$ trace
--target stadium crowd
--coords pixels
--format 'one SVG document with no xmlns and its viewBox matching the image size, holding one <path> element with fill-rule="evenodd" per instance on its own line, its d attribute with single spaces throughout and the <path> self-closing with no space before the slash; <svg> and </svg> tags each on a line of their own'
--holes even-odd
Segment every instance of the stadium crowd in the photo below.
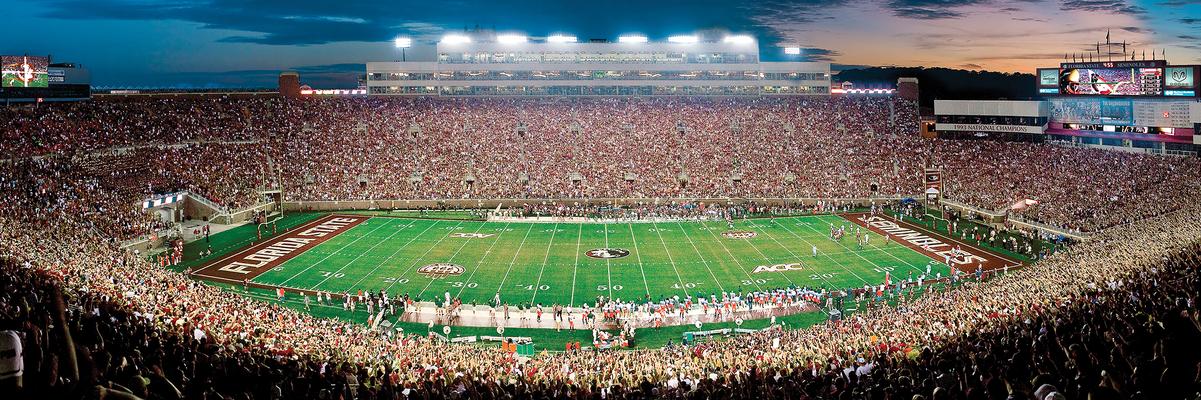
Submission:
<svg viewBox="0 0 1201 400">
<path fill-rule="evenodd" d="M 872 308 L 842 321 L 800 330 L 770 329 L 720 342 L 643 351 L 581 351 L 525 358 L 493 349 L 453 345 L 416 335 L 392 336 L 356 324 L 318 318 L 272 303 L 238 297 L 153 265 L 117 247 L 117 237 L 141 224 L 122 217 L 130 199 L 115 199 L 70 157 L 55 153 L 45 158 L 10 161 L 0 169 L 0 281 L 7 290 L 0 292 L 0 389 L 16 398 L 482 398 L 510 397 L 603 398 L 836 398 L 1021 399 L 1190 398 L 1198 396 L 1201 324 L 1196 304 L 1201 278 L 1201 221 L 1190 189 L 1169 185 L 1144 185 L 1132 174 L 1115 174 L 1133 179 L 1104 189 L 1124 193 L 1098 215 L 1066 214 L 1102 226 L 1128 218 L 1106 215 L 1126 212 L 1145 218 L 1099 231 L 1089 241 L 1056 253 L 1033 266 L 980 283 L 967 280 L 956 288 L 941 287 L 897 308 Z M 802 181 L 817 193 L 864 193 L 859 185 L 817 187 L 838 175 L 869 176 L 900 158 L 904 148 L 986 146 L 974 142 L 935 144 L 897 137 L 868 138 L 883 148 L 851 146 L 813 155 L 785 146 L 777 150 L 823 166 Z M 379 195 L 343 181 L 365 163 L 355 157 L 301 162 L 326 180 L 333 196 Z M 519 163 L 489 150 L 494 140 L 462 143 L 479 147 L 475 173 L 487 177 L 479 165 Z M 1175 176 L 1189 177 L 1192 160 L 1145 160 L 1139 155 L 1126 161 L 1152 168 L 1174 168 Z M 372 106 L 402 113 L 387 101 L 333 101 L 302 105 L 315 108 Z M 750 145 L 728 139 L 698 153 L 731 156 Z M 434 149 L 411 164 L 442 168 L 453 155 Z M 599 182 L 577 188 L 582 196 L 616 189 Z M 1042 188 L 1051 185 L 1029 177 L 1010 189 Z M 695 194 L 715 188 L 716 179 L 697 177 Z M 554 184 L 537 185 L 541 193 L 570 193 Z M 189 177 L 187 169 L 179 166 L 180 181 L 225 183 Z M 280 148 L 267 145 L 260 153 L 281 161 Z M 302 196 L 321 197 L 315 186 L 299 190 Z M 1124 194 L 1138 195 L 1165 199 L 1167 206 Z M 918 178 L 884 172 L 898 183 Z M 701 112 L 705 108 L 684 103 L 681 112 Z M 622 144 L 588 141 L 573 148 Z M 222 159 L 200 161 L 249 169 Z M 1093 158 L 1120 160 L 1131 156 L 1100 154 Z M 1007 153 L 983 155 L 1033 161 Z M 603 100 L 615 107 L 633 100 Z M 727 161 L 708 160 L 696 162 L 711 166 Z M 506 193 L 499 186 L 479 193 Z"/>
<path fill-rule="evenodd" d="M 86 233 L 89 218 L 73 212 L 89 192 L 67 190 L 43 192 L 28 187 L 6 187 L 5 196 L 21 200 L 5 207 L 0 239 L 6 288 L 4 324 L 22 344 L 23 398 L 50 395 L 60 398 L 136 395 L 140 398 L 199 398 L 220 395 L 284 398 L 315 396 L 322 398 L 488 398 L 499 395 L 592 397 L 603 396 L 681 396 L 747 398 L 756 393 L 807 398 L 884 398 L 917 394 L 933 398 L 1027 398 L 1047 383 L 1067 399 L 1108 398 L 1119 395 L 1151 399 L 1180 398 L 1197 390 L 1197 312 L 1195 307 L 1201 232 L 1195 209 L 1181 210 L 1100 233 L 1093 240 L 1057 253 L 1039 264 L 984 283 L 967 282 L 955 289 L 936 289 L 898 309 L 872 309 L 843 321 L 800 330 L 771 329 L 723 342 L 655 351 L 574 352 L 523 359 L 487 348 L 460 347 L 414 336 L 391 338 L 354 324 L 322 320 L 281 306 L 237 297 L 151 265 L 116 248 L 112 240 Z M 34 207 L 30 204 L 62 204 L 58 207 Z"/>
<path fill-rule="evenodd" d="M 337 98 L 298 100 L 260 98 L 102 101 L 0 110 L 5 126 L 0 152 L 11 157 L 53 154 L 140 169 L 133 176 L 96 174 L 99 184 L 133 186 L 138 195 L 187 189 L 234 210 L 263 201 L 255 189 L 285 187 L 288 200 L 670 197 L 697 198 L 756 197 L 836 198 L 916 195 L 922 189 L 921 172 L 927 166 L 943 167 L 946 197 L 988 209 L 1004 211 L 1018 200 L 1035 199 L 1041 204 L 1014 213 L 1022 218 L 1080 231 L 1094 231 L 1176 209 L 1201 197 L 1201 189 L 1191 183 L 1201 178 L 1201 163 L 1194 159 L 1053 146 L 973 140 L 930 140 L 917 137 L 916 104 L 899 98 L 612 99 L 525 99 Z"/>
</svg>

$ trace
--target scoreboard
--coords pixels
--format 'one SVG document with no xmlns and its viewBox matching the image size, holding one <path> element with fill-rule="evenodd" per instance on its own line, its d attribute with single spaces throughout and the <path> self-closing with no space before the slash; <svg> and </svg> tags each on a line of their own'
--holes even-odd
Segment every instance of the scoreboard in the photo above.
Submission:
<svg viewBox="0 0 1201 400">
<path fill-rule="evenodd" d="M 1196 97 L 1199 92 L 1197 77 L 1201 72 L 1197 66 L 1168 66 L 1164 60 L 1146 61 L 1089 62 L 1064 63 L 1058 68 L 1040 68 L 1036 70 L 1037 93 L 1045 95 L 1079 96 L 1094 97 Z"/>
</svg>

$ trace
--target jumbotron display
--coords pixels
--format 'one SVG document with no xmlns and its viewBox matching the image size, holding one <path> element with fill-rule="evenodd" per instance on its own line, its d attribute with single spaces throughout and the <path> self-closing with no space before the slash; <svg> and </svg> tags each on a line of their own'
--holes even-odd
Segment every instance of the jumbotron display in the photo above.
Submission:
<svg viewBox="0 0 1201 400">
<path fill-rule="evenodd" d="M 2 65 L 2 86 L 20 88 L 44 88 L 49 86 L 49 78 L 48 74 L 49 58 L 34 56 L 0 56 L 0 65 Z"/>
<path fill-rule="evenodd" d="M 1060 70 L 1060 94 L 1071 95 L 1135 96 L 1161 96 L 1163 92 L 1163 68 L 1066 68 Z"/>
</svg>

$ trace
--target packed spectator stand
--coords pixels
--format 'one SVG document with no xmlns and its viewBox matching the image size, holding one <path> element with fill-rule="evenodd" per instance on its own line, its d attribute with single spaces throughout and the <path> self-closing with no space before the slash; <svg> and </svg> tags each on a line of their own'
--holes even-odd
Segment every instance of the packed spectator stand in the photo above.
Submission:
<svg viewBox="0 0 1201 400">
<path fill-rule="evenodd" d="M 2 109 L 0 188 L 0 296 L 0 391 L 21 398 L 482 398 L 509 397 L 602 398 L 721 398 L 1018 399 L 1195 398 L 1199 390 L 1201 318 L 1196 306 L 1201 287 L 1200 163 L 1193 159 L 983 141 L 947 141 L 916 138 L 916 106 L 894 98 L 763 99 L 659 99 L 512 100 L 486 99 L 161 100 L 84 103 L 27 109 Z M 118 241 L 162 226 L 134 205 L 150 193 L 187 189 L 234 208 L 260 202 L 256 189 L 282 186 L 290 200 L 606 197 L 854 197 L 871 195 L 869 183 L 878 183 L 880 195 L 910 195 L 919 192 L 923 166 L 944 167 L 949 197 L 989 209 L 1003 209 L 1017 197 L 1038 198 L 1042 204 L 1025 212 L 1027 218 L 1094 233 L 1090 239 L 1024 269 L 984 281 L 926 288 L 927 294 L 899 306 L 869 309 L 843 321 L 800 330 L 771 329 L 725 341 L 652 350 L 560 353 L 526 359 L 492 349 L 452 345 L 417 336 L 388 336 L 359 325 L 317 318 L 275 304 L 242 298 L 150 264 L 118 247 Z M 127 167 L 97 170 L 85 159 L 118 160 Z M 407 178 L 421 173 L 418 186 Z"/>
</svg>

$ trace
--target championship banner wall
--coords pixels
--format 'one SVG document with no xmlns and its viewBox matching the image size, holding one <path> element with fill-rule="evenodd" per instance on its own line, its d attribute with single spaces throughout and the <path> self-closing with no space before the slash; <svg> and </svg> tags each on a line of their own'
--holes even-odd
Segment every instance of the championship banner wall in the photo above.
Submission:
<svg viewBox="0 0 1201 400">
<path fill-rule="evenodd" d="M 989 124 L 968 124 L 946 123 L 939 123 L 935 126 L 937 131 L 958 131 L 981 132 L 1016 133 L 1043 134 L 1046 126 L 1001 125 Z"/>
</svg>

